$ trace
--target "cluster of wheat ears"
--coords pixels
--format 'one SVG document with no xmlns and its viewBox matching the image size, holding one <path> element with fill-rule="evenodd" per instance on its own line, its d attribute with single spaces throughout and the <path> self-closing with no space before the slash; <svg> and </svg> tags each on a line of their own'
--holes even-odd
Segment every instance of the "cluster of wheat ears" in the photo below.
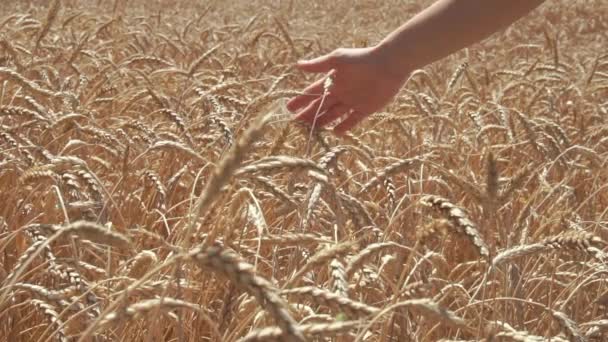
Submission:
<svg viewBox="0 0 608 342">
<path fill-rule="evenodd" d="M 533 15 L 480 45 L 414 73 L 394 103 L 343 138 L 293 122 L 282 104 L 313 79 L 293 69 L 296 59 L 318 55 L 333 47 L 369 44 L 429 2 L 377 1 L 219 1 L 213 2 L 57 1 L 28 9 L 28 1 L 0 4 L 0 333 L 0 341 L 540 341 L 602 341 L 608 336 L 606 255 L 608 196 L 606 164 L 608 140 L 608 1 L 550 1 Z"/>
</svg>

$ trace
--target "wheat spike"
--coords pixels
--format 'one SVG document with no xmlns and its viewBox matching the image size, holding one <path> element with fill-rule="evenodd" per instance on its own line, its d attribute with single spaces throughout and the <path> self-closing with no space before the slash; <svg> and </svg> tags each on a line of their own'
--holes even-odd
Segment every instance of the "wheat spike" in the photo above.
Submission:
<svg viewBox="0 0 608 342">
<path fill-rule="evenodd" d="M 107 314 L 103 317 L 100 323 L 101 326 L 113 323 L 119 320 L 122 320 L 126 318 L 132 318 L 143 313 L 158 309 L 165 310 L 173 310 L 183 308 L 189 309 L 195 311 L 200 311 L 201 309 L 198 305 L 178 299 L 164 297 L 162 298 L 145 300 L 131 305 L 120 311 Z"/>
<path fill-rule="evenodd" d="M 336 244 L 328 248 L 323 249 L 311 257 L 306 264 L 299 269 L 284 285 L 283 288 L 289 288 L 296 284 L 299 279 L 312 269 L 334 258 L 345 254 L 351 251 L 351 249 L 355 246 L 355 242 L 345 242 L 343 243 Z"/>
<path fill-rule="evenodd" d="M 301 287 L 281 291 L 282 295 L 292 296 L 304 299 L 308 299 L 318 304 L 327 306 L 335 310 L 344 312 L 351 318 L 357 317 L 362 315 L 367 316 L 375 314 L 379 312 L 379 309 L 350 299 L 339 294 L 322 289 L 313 287 Z"/>
<path fill-rule="evenodd" d="M 358 321 L 345 321 L 343 322 L 337 322 L 301 325 L 299 328 L 302 334 L 311 337 L 319 336 L 320 337 L 331 336 L 348 332 L 362 326 L 362 322 Z M 239 342 L 249 342 L 276 341 L 278 342 L 283 341 L 283 336 L 281 330 L 277 327 L 271 327 L 255 330 L 253 331 L 243 338 L 239 339 Z"/>
<path fill-rule="evenodd" d="M 421 202 L 432 207 L 436 208 L 444 214 L 451 222 L 460 234 L 465 234 L 477 248 L 480 255 L 489 260 L 490 255 L 488 247 L 482 238 L 475 224 L 469 220 L 465 212 L 444 198 L 433 195 L 422 197 Z"/>
<path fill-rule="evenodd" d="M 289 314 L 285 304 L 278 296 L 275 289 L 264 279 L 256 275 L 252 270 L 252 266 L 240 260 L 234 252 L 217 247 L 210 247 L 206 249 L 197 248 L 190 253 L 191 257 L 201 266 L 206 268 L 210 268 L 228 277 L 236 286 L 241 287 L 256 298 L 260 304 L 271 313 L 281 328 L 285 335 L 285 339 L 289 341 L 304 341 L 304 337 L 297 329 L 297 324 Z"/>
</svg>

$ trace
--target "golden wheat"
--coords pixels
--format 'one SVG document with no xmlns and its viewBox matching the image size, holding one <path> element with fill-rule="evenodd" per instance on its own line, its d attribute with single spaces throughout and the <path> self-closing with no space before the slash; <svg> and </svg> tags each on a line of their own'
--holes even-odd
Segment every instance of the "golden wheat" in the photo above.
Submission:
<svg viewBox="0 0 608 342">
<path fill-rule="evenodd" d="M 411 74 L 395 101 L 343 137 L 293 121 L 284 104 L 315 79 L 293 68 L 297 59 L 318 56 L 338 46 L 369 46 L 433 1 L 396 2 L 251 1 L 198 2 L 179 0 L 157 2 L 130 1 L 56 0 L 0 2 L 0 341 L 160 341 L 164 340 L 259 341 L 402 341 L 508 340 L 517 341 L 602 341 L 606 335 L 606 179 L 608 96 L 607 1 L 555 0 L 486 41 Z"/>
</svg>

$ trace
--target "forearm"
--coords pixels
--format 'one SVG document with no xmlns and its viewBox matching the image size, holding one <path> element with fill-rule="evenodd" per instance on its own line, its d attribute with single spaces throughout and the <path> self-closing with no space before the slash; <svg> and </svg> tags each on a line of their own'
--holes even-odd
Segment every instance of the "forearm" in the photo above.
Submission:
<svg viewBox="0 0 608 342">
<path fill-rule="evenodd" d="M 388 36 L 376 47 L 385 54 L 388 63 L 401 70 L 411 70 L 422 67 L 474 43 L 478 42 L 512 23 L 542 3 L 545 0 L 439 0 L 432 5 L 418 14 Z"/>
</svg>

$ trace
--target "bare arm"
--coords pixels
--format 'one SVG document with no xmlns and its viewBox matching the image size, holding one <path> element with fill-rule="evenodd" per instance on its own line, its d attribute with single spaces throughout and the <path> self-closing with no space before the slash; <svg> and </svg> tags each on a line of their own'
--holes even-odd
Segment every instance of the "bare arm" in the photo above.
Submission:
<svg viewBox="0 0 608 342">
<path fill-rule="evenodd" d="M 345 119 L 333 129 L 339 134 L 349 130 L 369 115 L 381 109 L 391 101 L 398 92 L 411 72 L 485 38 L 498 30 L 507 26 L 542 3 L 544 0 L 438 0 L 389 35 L 376 46 L 356 49 L 338 49 L 329 54 L 298 63 L 298 68 L 307 72 L 325 73 L 326 75 L 306 88 L 302 94 L 291 99 L 287 105 L 288 109 L 297 113 L 295 118 L 308 122 L 317 127 L 324 126 L 341 118 Z M 328 73 L 334 80 L 325 99 L 323 97 L 323 85 Z"/>
<path fill-rule="evenodd" d="M 481 40 L 501 29 L 506 27 L 541 4 L 545 0 L 439 0 L 432 5 L 415 16 L 406 23 L 386 37 L 377 47 L 387 50 L 392 65 L 399 66 L 409 70 L 420 68 Z"/>
</svg>

